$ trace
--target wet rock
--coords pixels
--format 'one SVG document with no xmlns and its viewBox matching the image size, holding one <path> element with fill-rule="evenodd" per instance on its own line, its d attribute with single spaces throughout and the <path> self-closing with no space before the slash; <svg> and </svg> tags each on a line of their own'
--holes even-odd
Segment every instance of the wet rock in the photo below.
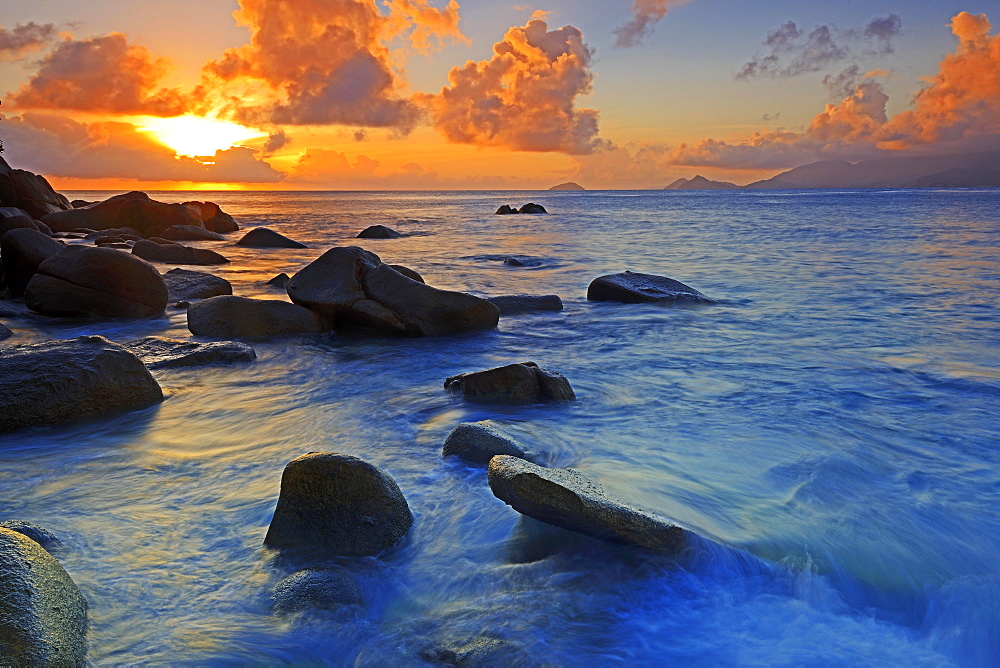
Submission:
<svg viewBox="0 0 1000 668">
<path fill-rule="evenodd" d="M 293 276 L 286 289 L 293 302 L 314 310 L 338 327 L 357 326 L 408 336 L 438 336 L 494 328 L 499 320 L 499 310 L 487 301 L 469 294 L 436 289 L 411 279 L 385 264 L 375 254 L 357 247 L 340 247 L 332 249 Z"/>
<path fill-rule="evenodd" d="M 119 411 L 140 409 L 162 401 L 162 391 L 140 359 L 121 346 L 99 336 L 86 336 L 68 340 L 55 340 L 0 348 L 0 433 L 28 427 L 55 424 Z"/>
<path fill-rule="evenodd" d="M 493 494 L 522 514 L 553 525 L 606 541 L 636 545 L 653 550 L 667 552 L 679 550 L 685 543 L 685 531 L 667 520 L 650 512 L 637 509 L 607 495 L 599 483 L 571 469 L 544 468 L 516 457 L 500 455 L 490 461 L 488 469 L 488 481 Z"/>
<path fill-rule="evenodd" d="M 372 556 L 390 548 L 404 536 L 412 524 L 413 518 L 406 501 L 395 482 L 385 471 L 356 457 L 344 454 L 315 452 L 296 458 L 284 468 L 277 506 L 265 538 L 265 544 L 274 548 L 302 548 L 321 551 L 330 556 Z"/>
<path fill-rule="evenodd" d="M 502 316 L 523 313 L 545 311 L 558 311 L 563 309 L 563 304 L 559 295 L 533 295 L 519 294 L 487 297 L 487 300 L 497 306 Z"/>
<path fill-rule="evenodd" d="M 7 232 L 14 229 L 37 229 L 35 222 L 24 210 L 16 207 L 0 207 L 0 239 Z"/>
<path fill-rule="evenodd" d="M 330 568 L 313 568 L 299 571 L 281 580 L 276 586 L 272 596 L 272 608 L 275 613 L 282 614 L 310 610 L 335 610 L 348 605 L 361 605 L 362 595 L 355 581 L 345 570 Z"/>
<path fill-rule="evenodd" d="M 281 300 L 261 300 L 232 296 L 216 296 L 191 305 L 187 312 L 189 329 L 194 335 L 216 338 L 239 338 L 253 340 L 261 340 L 282 335 L 323 332 L 327 329 L 321 317 L 307 309 Z"/>
<path fill-rule="evenodd" d="M 81 233 L 84 233 L 84 238 L 88 240 L 96 240 L 102 237 L 114 237 L 126 240 L 138 241 L 144 238 L 138 231 L 128 227 L 121 228 L 111 228 L 103 230 L 92 231 L 86 230 L 80 230 Z M 73 234 L 71 233 L 60 233 L 63 234 Z"/>
<path fill-rule="evenodd" d="M 232 216 L 222 211 L 217 204 L 212 202 L 188 201 L 183 204 L 194 213 L 196 218 L 210 231 L 222 234 L 238 231 L 240 228 Z"/>
<path fill-rule="evenodd" d="M 286 273 L 282 273 L 265 282 L 267 287 L 278 289 L 285 290 L 290 279 L 290 278 Z"/>
<path fill-rule="evenodd" d="M 22 209 L 33 219 L 39 219 L 50 213 L 72 208 L 67 198 L 53 190 L 45 178 L 39 175 L 19 169 L 0 170 L 0 207 L 16 207 Z"/>
<path fill-rule="evenodd" d="M 680 282 L 667 277 L 627 271 L 622 273 L 603 276 L 594 279 L 589 286 L 587 298 L 592 301 L 613 301 L 629 303 L 658 302 L 663 303 L 697 304 L 707 304 L 716 303 L 711 298 Z"/>
<path fill-rule="evenodd" d="M 190 265 L 216 265 L 230 262 L 227 258 L 214 251 L 175 244 L 161 244 L 151 240 L 140 240 L 132 248 L 132 253 L 137 256 L 150 261 Z"/>
<path fill-rule="evenodd" d="M 49 552 L 62 546 L 61 541 L 51 532 L 38 525 L 20 520 L 7 520 L 5 521 L 0 521 L 0 528 L 7 529 L 21 534 L 36 542 Z"/>
<path fill-rule="evenodd" d="M 523 214 L 546 214 L 547 212 L 545 208 L 541 205 L 533 203 L 527 203 L 521 207 L 518 211 L 518 213 Z"/>
<path fill-rule="evenodd" d="M 477 637 L 462 645 L 445 645 L 438 648 L 433 654 L 423 656 L 429 661 L 462 668 L 530 668 L 546 665 L 532 659 L 520 645 L 506 640 L 488 637 Z"/>
<path fill-rule="evenodd" d="M 361 231 L 357 236 L 357 238 L 373 239 L 392 239 L 399 238 L 403 235 L 393 229 L 383 225 L 372 225 Z"/>
<path fill-rule="evenodd" d="M 442 452 L 443 456 L 457 456 L 467 461 L 486 466 L 494 455 L 508 455 L 523 458 L 527 456 L 526 451 L 513 440 L 501 433 L 494 421 L 490 420 L 459 424 L 448 435 L 444 443 Z"/>
<path fill-rule="evenodd" d="M 201 343 L 156 336 L 151 336 L 123 343 L 124 347 L 137 356 L 151 369 L 187 367 L 252 361 L 256 359 L 256 354 L 253 348 L 245 343 L 233 341 Z"/>
<path fill-rule="evenodd" d="M 225 236 L 199 226 L 191 225 L 176 225 L 168 228 L 159 233 L 160 237 L 168 240 L 177 241 L 221 241 L 225 240 Z"/>
<path fill-rule="evenodd" d="M 461 374 L 447 378 L 444 385 L 448 391 L 462 394 L 465 398 L 483 402 L 496 403 L 533 403 L 574 400 L 576 397 L 566 377 L 561 374 L 540 368 L 533 361 L 506 365 L 486 370 Z"/>
<path fill-rule="evenodd" d="M 27 309 L 21 307 L 17 304 L 8 302 L 0 301 L 0 317 L 17 317 L 15 318 L 24 317 L 28 313 Z"/>
<path fill-rule="evenodd" d="M 104 246 L 116 244 L 122 244 L 126 241 L 122 238 L 117 236 L 110 236 L 109 235 L 97 237 L 94 241 L 94 246 Z"/>
<path fill-rule="evenodd" d="M 131 251 L 132 245 L 128 242 L 117 242 L 115 243 L 111 243 L 105 244 L 101 247 L 107 248 L 126 251 Z"/>
<path fill-rule="evenodd" d="M 390 264 L 388 266 L 410 279 L 421 283 L 425 283 L 425 281 L 421 275 L 414 270 L 402 265 Z"/>
<path fill-rule="evenodd" d="M 87 603 L 79 589 L 55 558 L 40 545 L 26 536 L 8 529 L 0 528 L 0 603 L 0 656 L 5 665 L 24 666 L 84 666 L 86 662 Z"/>
<path fill-rule="evenodd" d="M 151 265 L 138 257 L 111 249 L 75 245 L 64 247 L 60 252 L 42 262 L 28 284 L 25 294 L 26 305 L 33 311 L 58 316 L 141 318 L 155 316 L 163 312 L 167 303 L 167 288 L 158 271 Z"/>
<path fill-rule="evenodd" d="M 2 263 L 5 283 L 12 296 L 19 296 L 23 294 L 30 280 L 37 272 L 40 265 L 47 259 L 56 255 L 65 248 L 63 244 L 48 237 L 33 228 L 20 228 L 8 231 L 0 240 L 0 259 Z"/>
<path fill-rule="evenodd" d="M 14 333 L 10 329 L 1 323 L 0 324 L 0 341 L 3 341 L 11 337 Z"/>
<path fill-rule="evenodd" d="M 263 248 L 308 248 L 305 244 L 293 240 L 267 228 L 254 228 L 247 232 L 236 244 L 244 247 Z"/>
<path fill-rule="evenodd" d="M 179 268 L 175 268 L 163 274 L 163 279 L 168 290 L 168 300 L 172 301 L 210 298 L 215 296 L 232 295 L 232 286 L 226 279 L 206 273 Z"/>
<path fill-rule="evenodd" d="M 519 210 L 509 205 L 501 205 L 495 213 L 498 215 L 502 215 L 517 214 Z"/>
</svg>

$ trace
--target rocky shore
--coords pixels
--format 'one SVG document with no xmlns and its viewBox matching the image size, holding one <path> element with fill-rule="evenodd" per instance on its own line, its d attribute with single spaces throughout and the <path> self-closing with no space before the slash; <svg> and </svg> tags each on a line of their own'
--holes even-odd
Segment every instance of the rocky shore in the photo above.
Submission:
<svg viewBox="0 0 1000 668">
<path fill-rule="evenodd" d="M 97 335 L 9 345 L 18 332 L 0 321 L 0 434 L 147 409 L 165 400 L 158 379 L 176 369 L 218 364 L 244 364 L 250 374 L 257 354 L 249 343 L 281 337 L 326 337 L 339 332 L 355 337 L 417 337 L 484 336 L 504 318 L 531 313 L 547 317 L 563 308 L 562 297 L 553 294 L 484 296 L 436 288 L 407 266 L 390 264 L 362 246 L 335 246 L 293 273 L 278 275 L 266 286 L 281 298 L 265 299 L 235 294 L 229 280 L 187 266 L 229 263 L 220 252 L 182 244 L 233 241 L 240 224 L 212 202 L 163 203 L 135 191 L 94 203 L 71 202 L 51 189 L 45 179 L 0 163 L 0 319 L 30 317 L 91 323 L 159 319 L 170 307 L 184 314 L 192 339 L 152 336 L 116 342 Z M 272 592 L 274 614 L 365 605 L 365 596 L 343 559 L 381 558 L 403 544 L 419 519 L 410 509 L 405 493 L 387 471 L 346 452 L 306 452 L 288 463 L 275 487 L 276 509 L 261 544 L 286 556 L 291 571 Z M 608 495 L 596 482 L 572 470 L 544 466 L 547 457 L 504 433 L 502 422 L 484 420 L 457 424 L 442 446 L 441 455 L 479 468 L 480 481 L 515 512 L 595 539 L 673 554 L 688 548 L 687 531 L 669 520 Z M 47 665 L 83 665 L 86 660 L 87 600 L 36 535 L 5 528 L 0 521 L 0 586 L 23 593 L 0 603 L 0 657 L 17 663 L 31 657 Z M 454 369 L 437 390 L 457 401 L 489 406 L 586 403 L 563 374 L 530 361 L 511 360 L 492 369 Z M 674 279 L 628 271 L 595 278 L 579 302 L 658 303 L 666 306 L 716 303 L 713 299 Z M 461 665 L 520 658 L 516 645 L 483 636 L 435 651 L 435 660 Z M 234 243 L 237 247 L 278 253 L 307 246 L 268 228 L 255 228 Z M 357 236 L 362 240 L 400 238 L 398 231 L 374 225 Z M 506 205 L 496 213 L 547 213 L 539 204 L 514 209 Z M 339 567 L 305 565 L 340 558 Z"/>
</svg>

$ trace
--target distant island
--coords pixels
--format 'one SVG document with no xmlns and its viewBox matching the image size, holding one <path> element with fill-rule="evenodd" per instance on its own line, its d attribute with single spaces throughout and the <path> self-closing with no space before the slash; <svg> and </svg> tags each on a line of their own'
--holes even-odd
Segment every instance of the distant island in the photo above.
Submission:
<svg viewBox="0 0 1000 668">
<path fill-rule="evenodd" d="M 1000 187 L 1000 151 L 969 154 L 883 158 L 853 163 L 843 160 L 820 161 L 794 168 L 768 179 L 740 186 L 727 182 L 713 181 L 699 175 L 689 179 L 679 179 L 662 189 L 669 190 L 770 189 L 828 188 L 914 188 L 937 187 L 954 188 L 977 187 Z"/>
<path fill-rule="evenodd" d="M 557 185 L 553 186 L 548 189 L 550 191 L 583 191 L 587 189 L 574 182 L 567 182 Z"/>
</svg>

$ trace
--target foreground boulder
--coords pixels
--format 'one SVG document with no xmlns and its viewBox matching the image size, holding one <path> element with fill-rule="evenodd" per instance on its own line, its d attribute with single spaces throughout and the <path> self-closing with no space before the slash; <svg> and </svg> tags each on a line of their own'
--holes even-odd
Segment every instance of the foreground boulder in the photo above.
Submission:
<svg viewBox="0 0 1000 668">
<path fill-rule="evenodd" d="M 16 207 L 22 209 L 32 218 L 39 219 L 48 214 L 72 208 L 67 198 L 53 190 L 45 178 L 39 175 L 19 169 L 11 169 L 0 157 L 0 203 L 0 207 Z"/>
<path fill-rule="evenodd" d="M 215 251 L 185 246 L 173 243 L 162 244 L 150 239 L 137 241 L 132 248 L 133 254 L 146 260 L 160 262 L 191 265 L 214 265 L 227 263 L 231 261 Z"/>
<path fill-rule="evenodd" d="M 252 361 L 256 359 L 256 354 L 253 348 L 245 343 L 234 341 L 201 343 L 156 336 L 150 336 L 121 344 L 138 357 L 151 369 L 187 367 Z"/>
<path fill-rule="evenodd" d="M 275 613 L 281 614 L 309 610 L 335 610 L 347 605 L 360 605 L 362 601 L 361 593 L 353 578 L 344 570 L 332 568 L 311 568 L 296 572 L 280 581 L 276 586 L 272 598 L 272 608 Z"/>
<path fill-rule="evenodd" d="M 115 196 L 101 202 L 73 209 L 51 213 L 41 219 L 55 232 L 70 232 L 78 228 L 86 228 L 92 230 L 104 230 L 112 228 L 131 227 L 145 237 L 158 236 L 169 228 L 176 226 L 190 226 L 203 228 L 218 233 L 233 231 L 239 227 L 231 217 L 220 210 L 218 206 L 209 202 L 187 202 L 182 204 L 164 203 L 153 200 L 145 193 L 136 191 Z"/>
<path fill-rule="evenodd" d="M 691 287 L 667 277 L 627 271 L 622 273 L 603 276 L 594 279 L 589 286 L 587 298 L 592 301 L 613 301 L 629 303 L 651 302 L 689 304 L 711 304 L 715 301 Z"/>
<path fill-rule="evenodd" d="M 191 305 L 187 313 L 189 330 L 195 335 L 216 338 L 242 338 L 252 340 L 263 340 L 274 336 L 307 333 L 317 333 L 327 330 L 321 316 L 305 308 L 281 300 L 262 300 L 233 296 L 216 296 Z"/>
<path fill-rule="evenodd" d="M 486 370 L 461 374 L 447 378 L 444 385 L 448 391 L 460 394 L 469 399 L 492 403 L 538 403 L 552 401 L 568 401 L 576 398 L 567 378 L 561 374 L 543 369 L 533 362 L 525 362 L 506 365 Z"/>
<path fill-rule="evenodd" d="M 2 264 L 5 284 L 13 297 L 23 295 L 28 283 L 38 270 L 39 266 L 47 259 L 57 254 L 65 248 L 63 244 L 50 238 L 33 228 L 11 229 L 0 238 L 0 260 Z"/>
<path fill-rule="evenodd" d="M 372 225 L 361 231 L 357 236 L 357 238 L 375 239 L 394 239 L 399 238 L 403 235 L 397 231 L 384 225 Z"/>
<path fill-rule="evenodd" d="M 0 348 L 0 432 L 8 432 L 27 427 L 54 424 L 120 411 L 143 408 L 162 401 L 162 391 L 141 360 L 123 347 L 99 336 L 86 336 L 68 340 L 56 340 Z"/>
<path fill-rule="evenodd" d="M 558 311 L 563 309 L 562 299 L 557 295 L 533 295 L 519 294 L 487 297 L 488 301 L 497 306 L 500 311 L 501 316 L 532 312 L 547 311 Z"/>
<path fill-rule="evenodd" d="M 442 452 L 443 456 L 457 456 L 469 462 L 486 466 L 495 455 L 507 455 L 526 459 L 527 454 L 525 450 L 513 440 L 501 433 L 494 421 L 490 420 L 459 424 L 448 435 L 444 443 Z"/>
<path fill-rule="evenodd" d="M 226 238 L 218 233 L 199 226 L 191 225 L 175 225 L 160 232 L 158 236 L 165 239 L 173 241 L 222 241 Z"/>
<path fill-rule="evenodd" d="M 140 318 L 156 316 L 164 311 L 167 301 L 167 289 L 162 277 L 154 267 L 138 257 L 112 249 L 76 245 L 65 247 L 57 254 L 42 262 L 28 284 L 25 294 L 26 305 L 32 310 L 49 315 L 64 316 Z"/>
<path fill-rule="evenodd" d="M 215 296 L 232 295 L 232 286 L 226 279 L 202 272 L 176 268 L 166 272 L 162 276 L 168 290 L 168 300 L 172 301 L 210 298 Z"/>
<path fill-rule="evenodd" d="M 607 495 L 599 483 L 571 469 L 544 468 L 516 457 L 501 455 L 490 460 L 488 471 L 488 482 L 495 496 L 523 514 L 543 522 L 603 540 L 636 545 L 658 551 L 676 551 L 685 545 L 685 530 L 652 513 L 634 508 Z"/>
<path fill-rule="evenodd" d="M 304 244 L 293 240 L 267 228 L 256 228 L 247 232 L 237 243 L 238 246 L 258 248 L 293 248 L 297 249 L 306 248 L 308 247 Z"/>
<path fill-rule="evenodd" d="M 358 458 L 345 454 L 313 452 L 292 460 L 284 469 L 278 503 L 264 541 L 266 545 L 276 548 L 302 548 L 321 551 L 330 556 L 372 556 L 392 547 L 404 536 L 414 520 L 405 499 L 394 480 L 381 469 Z"/>
<path fill-rule="evenodd" d="M 336 326 L 359 326 L 407 336 L 438 336 L 494 328 L 499 321 L 499 310 L 487 301 L 469 294 L 436 289 L 408 278 L 380 260 L 375 254 L 357 247 L 338 247 L 330 250 L 291 278 L 286 289 L 293 302 L 314 310 Z"/>
<path fill-rule="evenodd" d="M 85 666 L 86 662 L 87 603 L 79 589 L 55 558 L 37 543 L 20 533 L 4 528 L 0 528 L 0 608 L 0 656 L 4 665 L 25 666 Z"/>
</svg>

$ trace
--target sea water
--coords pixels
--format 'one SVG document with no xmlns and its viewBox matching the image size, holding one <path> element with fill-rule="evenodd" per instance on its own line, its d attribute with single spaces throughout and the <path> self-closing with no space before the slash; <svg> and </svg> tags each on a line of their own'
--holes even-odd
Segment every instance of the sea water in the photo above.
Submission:
<svg viewBox="0 0 1000 668">
<path fill-rule="evenodd" d="M 240 248 L 234 241 L 196 243 L 227 255 L 233 263 L 206 269 L 229 280 L 239 296 L 288 298 L 263 284 L 279 272 L 293 273 L 332 246 L 358 245 L 420 272 L 432 286 L 481 294 L 558 293 L 565 310 L 503 317 L 497 330 L 449 338 L 401 339 L 341 332 L 255 342 L 256 363 L 153 372 L 168 396 L 160 406 L 90 421 L 0 435 L 0 518 L 32 521 L 56 533 L 65 546 L 56 554 L 90 601 L 90 659 L 94 664 L 425 665 L 440 650 L 483 638 L 506 640 L 543 665 L 997 665 L 1000 650 L 1000 190 L 728 191 L 725 192 L 151 193 L 163 201 L 214 199 L 247 229 L 264 225 L 309 245 L 305 250 Z M 358 581 L 365 604 L 332 612 L 273 617 L 268 599 L 275 583 L 296 568 L 262 546 L 286 462 L 309 451 L 343 452 L 371 461 L 394 476 L 416 519 L 406 539 L 380 558 L 334 560 Z M 525 519 L 491 494 L 484 469 L 440 456 L 443 440 L 455 424 L 492 418 L 548 465 L 578 469 L 633 505 L 659 513 L 701 536 L 689 552 L 671 558 L 582 538 Z M 579 400 L 557 405 L 502 406 L 469 404 L 444 392 L 443 380 L 453 374 L 529 360 L 568 376 Z M 593 277 L 627 270 L 671 276 L 720 301 L 717 305 L 692 307 L 587 302 L 586 289 Z M 150 334 L 189 338 L 183 309 L 171 308 L 160 318 L 125 322 L 5 318 L 17 334 L 4 345 L 96 333 L 121 342 Z M 370 224 L 386 224 L 407 235 L 395 240 L 355 240 L 357 232 Z M 550 215 L 495 216 L 499 204 L 546 205 Z M 111 193 L 70 193 L 97 200 Z M 525 266 L 504 265 L 511 254 Z"/>
</svg>

